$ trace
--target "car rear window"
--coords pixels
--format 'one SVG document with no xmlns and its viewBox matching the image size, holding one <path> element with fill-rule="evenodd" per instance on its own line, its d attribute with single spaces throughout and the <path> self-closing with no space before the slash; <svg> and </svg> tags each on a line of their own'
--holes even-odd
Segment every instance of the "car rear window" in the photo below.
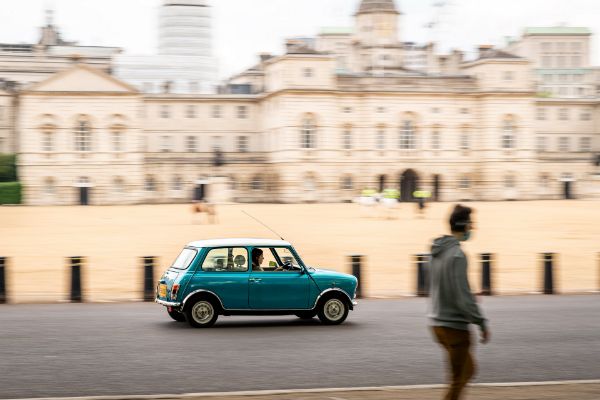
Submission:
<svg viewBox="0 0 600 400">
<path fill-rule="evenodd" d="M 182 251 L 173 263 L 171 267 L 172 268 L 183 270 L 187 269 L 197 254 L 197 250 L 190 248 L 184 248 Z"/>
</svg>

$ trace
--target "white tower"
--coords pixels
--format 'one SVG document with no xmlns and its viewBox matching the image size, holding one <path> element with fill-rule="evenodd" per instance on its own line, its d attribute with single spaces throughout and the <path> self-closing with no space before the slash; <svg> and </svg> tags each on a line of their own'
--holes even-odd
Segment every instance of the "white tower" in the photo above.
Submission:
<svg viewBox="0 0 600 400">
<path fill-rule="evenodd" d="M 160 11 L 159 24 L 159 49 L 158 53 L 161 55 L 180 56 L 191 56 L 210 57 L 212 53 L 211 22 L 211 10 L 207 0 L 163 0 L 163 4 Z"/>
</svg>

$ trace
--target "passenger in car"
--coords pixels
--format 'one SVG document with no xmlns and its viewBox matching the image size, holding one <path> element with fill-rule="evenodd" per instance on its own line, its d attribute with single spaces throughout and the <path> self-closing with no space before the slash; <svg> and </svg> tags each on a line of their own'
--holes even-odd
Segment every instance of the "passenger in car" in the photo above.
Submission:
<svg viewBox="0 0 600 400">
<path fill-rule="evenodd" d="M 261 266 L 262 261 L 263 262 L 264 258 L 263 254 L 263 250 L 262 250 L 258 248 L 254 248 L 252 251 L 251 255 L 252 259 L 252 270 L 255 271 L 264 271 Z"/>
</svg>

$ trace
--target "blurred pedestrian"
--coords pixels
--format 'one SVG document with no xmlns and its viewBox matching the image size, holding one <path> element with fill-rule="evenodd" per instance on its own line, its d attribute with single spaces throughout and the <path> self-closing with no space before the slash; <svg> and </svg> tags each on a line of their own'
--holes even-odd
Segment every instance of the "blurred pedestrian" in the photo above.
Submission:
<svg viewBox="0 0 600 400">
<path fill-rule="evenodd" d="M 445 235 L 434 240 L 431 248 L 430 275 L 430 281 L 431 307 L 429 316 L 435 340 L 444 348 L 448 358 L 450 381 L 448 390 L 444 400 L 458 400 L 464 387 L 475 373 L 475 363 L 471 354 L 471 335 L 468 324 L 475 324 L 479 326 L 481 334 L 481 343 L 487 343 L 490 337 L 489 329 L 472 293 L 467 278 L 467 260 L 460 246 L 460 242 L 468 240 L 471 236 L 474 228 L 473 212 L 471 208 L 456 205 L 449 219 L 451 235 Z"/>
</svg>

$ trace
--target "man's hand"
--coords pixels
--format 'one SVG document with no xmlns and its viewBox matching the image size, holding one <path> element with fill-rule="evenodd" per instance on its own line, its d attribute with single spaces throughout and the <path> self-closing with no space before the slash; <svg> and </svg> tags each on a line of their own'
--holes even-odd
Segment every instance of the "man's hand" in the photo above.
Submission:
<svg viewBox="0 0 600 400">
<path fill-rule="evenodd" d="M 485 329 L 487 330 L 481 330 L 480 332 L 481 340 L 480 338 L 480 343 L 485 344 L 489 342 L 491 336 L 488 328 Z"/>
</svg>

